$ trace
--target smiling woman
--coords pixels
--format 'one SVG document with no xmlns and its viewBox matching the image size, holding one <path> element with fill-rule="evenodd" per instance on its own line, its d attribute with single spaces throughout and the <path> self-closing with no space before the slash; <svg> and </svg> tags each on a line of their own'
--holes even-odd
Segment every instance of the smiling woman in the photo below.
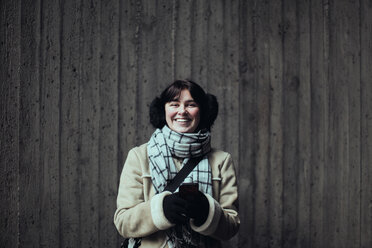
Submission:
<svg viewBox="0 0 372 248">
<path fill-rule="evenodd" d="M 194 100 L 191 95 L 189 90 L 184 89 L 186 90 L 182 90 L 179 96 L 170 102 L 166 103 L 165 108 L 166 121 L 169 128 L 177 132 L 184 133 L 191 133 L 195 131 L 199 124 L 200 120 L 200 115 L 199 106 Z"/>
<path fill-rule="evenodd" d="M 181 80 L 177 80 L 163 91 L 161 95 L 153 100 L 150 106 L 150 123 L 156 128 L 162 128 L 166 125 L 172 129 L 170 126 L 170 116 L 167 114 L 174 113 L 171 109 L 175 109 L 187 112 L 183 113 L 183 117 L 190 117 L 190 114 L 194 113 L 194 109 L 198 108 L 199 123 L 195 123 L 196 125 L 194 130 L 185 131 L 179 130 L 178 132 L 184 133 L 198 131 L 204 129 L 210 130 L 218 114 L 218 103 L 215 96 L 207 93 L 197 84 L 191 81 Z M 181 116 L 182 112 L 177 116 Z M 165 119 L 169 117 L 169 121 Z M 167 112 L 168 108 L 170 112 Z"/>
<path fill-rule="evenodd" d="M 210 147 L 211 136 L 210 131 L 218 113 L 218 105 L 216 97 L 210 94 L 206 94 L 200 86 L 192 81 L 178 80 L 165 89 L 160 96 L 155 98 L 150 106 L 150 122 L 156 129 L 148 143 L 132 149 L 129 153 L 122 172 L 117 199 L 117 208 L 114 219 L 115 224 L 120 234 L 129 240 L 128 247 L 199 247 L 220 247 L 220 240 L 228 240 L 237 233 L 240 221 L 238 215 L 237 204 L 238 200 L 237 185 L 234 166 L 230 154 Z M 183 181 L 182 189 L 191 186 L 197 190 L 190 191 L 171 192 L 166 189 L 181 169 L 190 165 L 189 161 L 196 161 L 195 166 Z"/>
</svg>

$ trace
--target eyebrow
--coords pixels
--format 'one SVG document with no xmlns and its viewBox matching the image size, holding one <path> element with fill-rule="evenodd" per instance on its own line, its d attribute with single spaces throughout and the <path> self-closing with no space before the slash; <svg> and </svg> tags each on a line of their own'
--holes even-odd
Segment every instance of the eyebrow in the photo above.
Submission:
<svg viewBox="0 0 372 248">
<path fill-rule="evenodd" d="M 176 98 L 170 101 L 171 102 L 179 102 L 179 98 Z M 195 102 L 196 104 L 196 101 L 194 100 L 186 100 L 185 102 L 189 103 L 190 102 Z"/>
</svg>

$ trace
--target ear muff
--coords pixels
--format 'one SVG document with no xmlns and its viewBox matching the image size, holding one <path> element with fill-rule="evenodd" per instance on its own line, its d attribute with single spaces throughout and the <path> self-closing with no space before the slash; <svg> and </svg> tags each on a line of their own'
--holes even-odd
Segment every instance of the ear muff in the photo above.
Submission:
<svg viewBox="0 0 372 248">
<path fill-rule="evenodd" d="M 206 95 L 206 113 L 204 113 L 205 117 L 205 127 L 209 130 L 210 130 L 214 123 L 218 115 L 218 108 L 219 110 L 218 102 L 216 96 L 208 93 Z"/>
<path fill-rule="evenodd" d="M 165 118 L 165 114 L 164 105 L 158 96 L 151 102 L 149 110 L 150 122 L 155 128 L 162 128 L 166 123 Z"/>
</svg>

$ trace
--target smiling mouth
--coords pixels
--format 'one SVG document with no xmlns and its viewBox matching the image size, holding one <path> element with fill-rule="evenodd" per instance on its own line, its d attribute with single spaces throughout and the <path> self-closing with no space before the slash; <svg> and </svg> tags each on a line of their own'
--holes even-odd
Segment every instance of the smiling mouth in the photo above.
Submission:
<svg viewBox="0 0 372 248">
<path fill-rule="evenodd" d="M 184 123 L 192 121 L 189 119 L 175 119 L 176 122 Z"/>
</svg>

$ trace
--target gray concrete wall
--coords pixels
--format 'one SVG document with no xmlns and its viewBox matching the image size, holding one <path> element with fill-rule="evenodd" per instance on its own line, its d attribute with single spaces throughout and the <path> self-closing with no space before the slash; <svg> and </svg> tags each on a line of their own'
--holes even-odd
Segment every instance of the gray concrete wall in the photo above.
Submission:
<svg viewBox="0 0 372 248">
<path fill-rule="evenodd" d="M 0 3 L 0 52 L 1 58 L 0 85 L 0 185 L 1 247 L 119 247 L 120 239 L 112 223 L 119 176 L 129 148 L 147 142 L 153 130 L 148 121 L 148 106 L 154 96 L 175 79 L 191 78 L 217 97 L 220 103 L 220 113 L 213 130 L 213 146 L 232 153 L 239 178 L 241 226 L 238 236 L 225 243 L 225 247 L 346 247 L 372 247 L 372 241 L 372 118 L 372 45 L 372 7 L 370 1 L 301 1 L 187 0 L 59 1 L 4 1 Z"/>
</svg>

